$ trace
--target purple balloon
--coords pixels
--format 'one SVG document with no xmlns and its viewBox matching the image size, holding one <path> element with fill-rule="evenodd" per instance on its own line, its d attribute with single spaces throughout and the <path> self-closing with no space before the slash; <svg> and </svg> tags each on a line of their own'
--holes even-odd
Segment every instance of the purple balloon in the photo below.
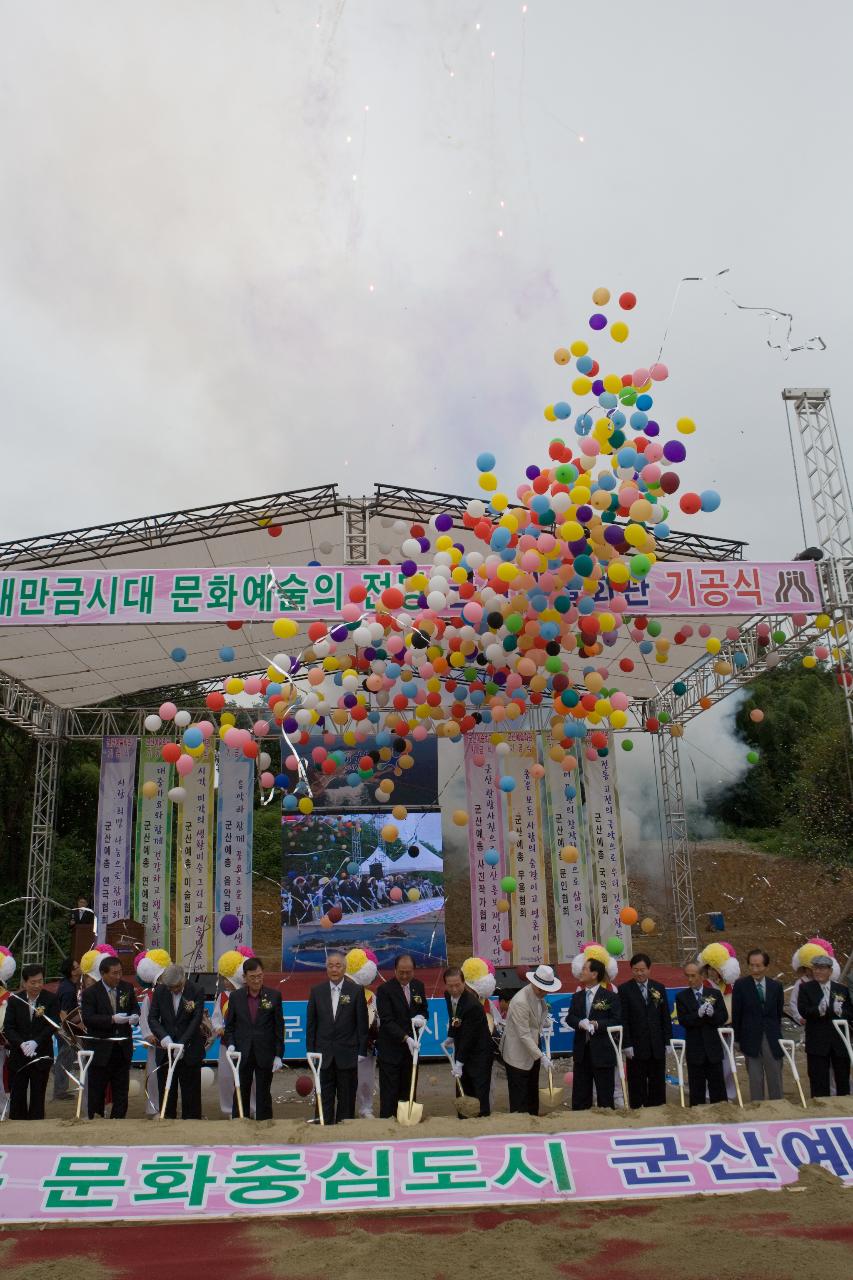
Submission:
<svg viewBox="0 0 853 1280">
<path fill-rule="evenodd" d="M 240 919 L 236 914 L 228 913 L 221 917 L 220 922 L 220 931 L 226 936 L 231 936 L 236 933 L 240 925 Z"/>
<path fill-rule="evenodd" d="M 435 526 L 438 531 L 444 532 L 453 527 L 453 519 L 449 514 L 443 513 L 437 516 L 435 520 Z"/>
<path fill-rule="evenodd" d="M 590 316 L 589 323 L 590 328 L 596 331 L 599 331 L 605 328 L 607 324 L 607 317 L 599 312 Z"/>
<path fill-rule="evenodd" d="M 592 391 L 594 395 L 599 396 L 604 392 L 604 385 L 603 380 L 596 378 L 592 384 Z"/>
<path fill-rule="evenodd" d="M 687 451 L 684 445 L 678 440 L 670 440 L 665 443 L 663 447 L 663 453 L 665 458 L 670 462 L 679 463 L 685 460 Z"/>
</svg>

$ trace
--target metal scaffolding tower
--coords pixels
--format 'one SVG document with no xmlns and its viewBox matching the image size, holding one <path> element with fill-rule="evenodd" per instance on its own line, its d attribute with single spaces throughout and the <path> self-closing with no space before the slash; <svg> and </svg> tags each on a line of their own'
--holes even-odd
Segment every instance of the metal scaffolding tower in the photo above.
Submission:
<svg viewBox="0 0 853 1280">
<path fill-rule="evenodd" d="M 350 499 L 342 503 L 344 534 L 344 559 L 346 564 L 369 564 L 369 524 L 371 512 L 371 504 L 368 499 Z"/>
<path fill-rule="evenodd" d="M 53 852 L 55 837 L 55 816 L 61 746 L 58 737 L 40 737 L 38 743 L 34 784 L 30 847 L 28 864 L 27 899 L 23 931 L 23 963 L 37 962 L 44 963 L 48 931 L 49 903 L 51 888 Z"/>
<path fill-rule="evenodd" d="M 684 797 L 680 764 L 678 738 L 668 733 L 658 733 L 655 742 L 655 758 L 659 783 L 662 834 L 669 870 L 671 904 L 678 954 L 684 961 L 695 958 L 698 950 L 698 938 L 692 880 L 691 849 L 684 803 Z"/>
</svg>

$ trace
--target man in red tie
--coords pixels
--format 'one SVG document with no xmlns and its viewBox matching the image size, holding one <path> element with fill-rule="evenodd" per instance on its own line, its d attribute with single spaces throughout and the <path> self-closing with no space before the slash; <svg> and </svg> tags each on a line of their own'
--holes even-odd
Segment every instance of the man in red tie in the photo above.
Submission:
<svg viewBox="0 0 853 1280">
<path fill-rule="evenodd" d="M 284 1052 L 284 1029 L 282 1004 L 280 992 L 264 986 L 264 973 L 261 960 L 251 956 L 242 966 L 246 984 L 230 995 L 223 1036 L 225 1045 L 235 1047 L 241 1054 L 239 1069 L 240 1091 L 245 1115 L 249 1115 L 252 1084 L 254 1080 L 256 1092 L 255 1117 L 258 1121 L 272 1118 L 271 1082 L 273 1073 L 281 1069 Z M 236 1097 L 232 1114 L 237 1114 Z"/>
<path fill-rule="evenodd" d="M 428 1010 L 424 984 L 414 978 L 414 962 L 410 955 L 402 954 L 396 957 L 394 978 L 383 984 L 375 994 L 379 1027 L 377 1043 L 380 1095 L 380 1118 L 390 1118 L 395 1116 L 399 1101 L 408 1101 L 415 1045 L 414 1033 L 425 1025 Z"/>
</svg>

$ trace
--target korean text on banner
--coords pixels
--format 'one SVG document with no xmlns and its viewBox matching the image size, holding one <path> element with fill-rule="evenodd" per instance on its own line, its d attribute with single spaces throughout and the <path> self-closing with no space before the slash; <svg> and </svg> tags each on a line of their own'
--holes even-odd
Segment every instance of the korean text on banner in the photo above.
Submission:
<svg viewBox="0 0 853 1280">
<path fill-rule="evenodd" d="M 498 903 L 502 896 L 500 881 L 507 872 L 500 798 L 497 788 L 497 764 L 494 744 L 487 734 L 467 734 L 464 741 L 465 774 L 468 816 L 469 865 L 470 870 L 473 954 L 499 965 L 507 959 L 501 948 L 501 941 L 508 936 L 508 913 L 499 912 Z M 492 848 L 499 854 L 499 860 L 493 867 L 486 863 L 484 855 Z"/>
<path fill-rule="evenodd" d="M 510 752 L 502 757 L 502 775 L 514 778 L 515 789 L 504 794 L 507 813 L 507 828 L 516 838 L 507 842 L 507 873 L 517 880 L 517 888 L 510 898 L 512 915 L 513 962 L 517 964 L 548 963 L 549 949 L 540 783 L 530 772 L 538 762 L 536 733 L 520 731 L 507 734 Z"/>
<path fill-rule="evenodd" d="M 216 903 L 215 962 L 224 951 L 239 945 L 251 946 L 252 940 L 252 862 L 254 761 L 243 754 L 242 749 L 231 748 L 222 743 L 219 749 L 219 772 L 217 808 L 215 899 Z M 222 917 L 229 914 L 235 915 L 240 922 L 236 932 L 225 936 L 219 927 Z"/>
<path fill-rule="evenodd" d="M 172 853 L 172 806 L 167 794 L 173 783 L 174 767 L 162 759 L 161 750 L 168 739 L 146 737 L 141 741 L 137 802 L 133 917 L 145 925 L 146 948 L 170 948 L 170 920 Z M 157 789 L 155 795 L 147 796 L 142 791 L 146 783 L 153 783 Z"/>
<path fill-rule="evenodd" d="M 591 933 L 585 835 L 581 814 L 579 769 L 566 774 L 561 762 L 550 759 L 546 743 L 543 785 L 548 813 L 551 850 L 551 869 L 558 964 L 569 962 L 580 952 L 582 943 L 590 939 Z M 560 854 L 568 845 L 578 849 L 578 860 L 573 863 L 564 862 Z"/>
<path fill-rule="evenodd" d="M 175 961 L 190 971 L 210 971 L 213 966 L 213 812 L 215 759 L 212 741 L 207 740 L 203 755 L 196 758 L 193 771 L 181 780 L 186 795 L 178 810 L 176 898 L 176 932 Z"/>
<path fill-rule="evenodd" d="M 107 924 L 130 916 L 130 903 L 134 782 L 138 740 L 134 737 L 105 737 L 102 742 L 96 846 L 95 886 L 94 896 L 99 941 L 105 941 Z"/>
<path fill-rule="evenodd" d="M 626 947 L 630 947 L 631 929 L 621 923 L 619 916 L 627 901 L 627 883 L 611 741 L 609 755 L 584 762 L 585 795 L 589 829 L 589 854 L 590 886 L 596 936 L 596 940 L 603 944 L 610 938 L 620 938 Z"/>
</svg>

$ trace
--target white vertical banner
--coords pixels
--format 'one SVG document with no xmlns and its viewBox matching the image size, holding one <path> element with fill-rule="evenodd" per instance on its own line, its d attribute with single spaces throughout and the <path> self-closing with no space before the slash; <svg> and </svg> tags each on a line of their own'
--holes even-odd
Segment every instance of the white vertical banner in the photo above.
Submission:
<svg viewBox="0 0 853 1280">
<path fill-rule="evenodd" d="M 252 940 L 252 865 L 254 761 L 246 757 L 241 750 L 230 748 L 223 743 L 219 746 L 216 846 L 215 891 L 216 919 L 214 960 L 218 961 L 222 953 L 239 945 L 251 946 Z M 236 930 L 226 934 L 221 927 L 223 918 L 234 916 L 239 922 Z"/>
<path fill-rule="evenodd" d="M 209 971 L 213 968 L 213 812 L 215 759 L 212 741 L 206 740 L 204 754 L 195 758 L 193 771 L 181 780 L 186 794 L 178 809 L 176 896 L 176 936 L 174 959 L 190 972 Z"/>
<path fill-rule="evenodd" d="M 99 942 L 105 941 L 107 924 L 130 916 L 130 905 L 134 784 L 138 741 L 136 737 L 104 737 L 102 746 L 97 823 L 94 902 L 97 920 Z"/>
<path fill-rule="evenodd" d="M 628 949 L 631 941 L 631 929 L 619 920 L 620 912 L 627 902 L 627 881 L 612 755 L 612 738 L 609 738 L 610 748 L 606 757 L 598 757 L 594 760 L 584 759 L 583 765 L 590 845 L 589 849 L 590 889 L 597 941 L 604 945 L 609 938 L 618 937 Z"/>
<path fill-rule="evenodd" d="M 503 896 L 499 882 L 507 872 L 497 775 L 495 747 L 487 734 L 467 734 L 464 740 L 464 749 L 471 899 L 472 935 L 472 953 L 499 966 L 507 962 L 507 954 L 501 950 L 501 941 L 509 936 L 509 914 L 498 910 L 498 902 Z M 499 861 L 492 867 L 485 860 L 485 854 L 492 848 L 499 854 Z"/>
<path fill-rule="evenodd" d="M 530 771 L 538 762 L 536 734 L 529 731 L 517 731 L 506 734 L 510 749 L 509 753 L 501 756 L 501 774 L 513 778 L 516 785 L 512 791 L 505 793 L 508 832 L 516 838 L 507 842 L 507 872 L 516 879 L 517 888 L 510 898 L 512 916 L 513 964 L 535 964 L 549 962 L 549 949 L 540 782 Z"/>
<path fill-rule="evenodd" d="M 551 848 L 551 867 L 557 954 L 557 963 L 568 963 L 580 952 L 582 944 L 592 939 L 587 870 L 586 846 L 581 815 L 580 782 L 578 768 L 570 774 L 565 772 L 561 762 L 552 760 L 548 754 L 548 739 L 544 743 L 544 786 L 547 802 Z M 566 845 L 578 848 L 578 861 L 568 864 L 559 856 Z M 574 791 L 574 795 L 566 795 L 567 788 Z"/>
<path fill-rule="evenodd" d="M 137 800 L 134 890 L 134 917 L 145 925 L 145 944 L 148 949 L 157 948 L 170 949 L 172 803 L 168 800 L 168 791 L 173 784 L 174 766 L 162 760 L 162 748 L 169 739 L 147 737 L 141 743 Z M 157 788 L 151 796 L 145 792 L 153 788 Z"/>
</svg>

